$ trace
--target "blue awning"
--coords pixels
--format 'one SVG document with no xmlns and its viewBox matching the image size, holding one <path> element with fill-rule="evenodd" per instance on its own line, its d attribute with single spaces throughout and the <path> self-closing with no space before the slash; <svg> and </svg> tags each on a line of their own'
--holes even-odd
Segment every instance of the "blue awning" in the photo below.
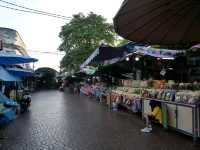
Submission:
<svg viewBox="0 0 200 150">
<path fill-rule="evenodd" d="M 34 72 L 32 69 L 28 69 L 14 68 L 6 68 L 8 71 L 14 75 L 22 77 L 28 76 L 32 76 Z"/>
<path fill-rule="evenodd" d="M 33 62 L 37 62 L 38 60 L 39 59 L 32 58 L 28 56 L 17 55 L 17 54 L 12 53 L 0 52 L 0 64 L 3 65 L 11 64 L 9 65 L 14 64 L 20 64 Z"/>
<path fill-rule="evenodd" d="M 4 68 L 1 66 L 0 67 L 0 80 L 7 81 L 21 81 L 21 78 L 10 73 Z"/>
<path fill-rule="evenodd" d="M 136 50 L 135 47 L 136 46 L 140 46 L 144 47 L 145 45 L 145 44 L 137 42 L 130 42 L 126 44 L 125 44 L 119 47 L 127 49 L 129 52 L 134 52 Z"/>
</svg>

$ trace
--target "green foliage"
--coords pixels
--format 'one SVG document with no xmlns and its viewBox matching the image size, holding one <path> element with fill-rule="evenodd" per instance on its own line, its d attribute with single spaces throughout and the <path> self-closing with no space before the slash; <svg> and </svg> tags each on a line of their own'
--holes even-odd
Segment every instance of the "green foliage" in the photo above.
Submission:
<svg viewBox="0 0 200 150">
<path fill-rule="evenodd" d="M 126 44 L 130 42 L 131 41 L 121 38 L 123 39 L 118 39 L 117 42 L 117 46 L 121 46 Z"/>
<path fill-rule="evenodd" d="M 61 67 L 67 69 L 65 70 L 70 70 L 74 69 L 77 70 L 82 62 L 98 47 L 103 43 L 113 45 L 115 41 L 116 35 L 114 31 L 113 25 L 106 22 L 106 19 L 99 15 L 97 15 L 91 12 L 88 16 L 86 16 L 81 13 L 74 15 L 72 20 L 68 23 L 63 26 L 59 35 L 59 36 L 62 40 L 62 42 L 58 49 L 61 51 L 65 51 L 66 53 L 61 62 Z"/>
</svg>

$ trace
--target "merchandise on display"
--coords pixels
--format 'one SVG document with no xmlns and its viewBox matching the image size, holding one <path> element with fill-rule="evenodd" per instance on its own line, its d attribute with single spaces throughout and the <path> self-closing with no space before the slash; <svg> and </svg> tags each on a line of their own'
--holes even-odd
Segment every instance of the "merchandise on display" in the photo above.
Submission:
<svg viewBox="0 0 200 150">
<path fill-rule="evenodd" d="M 126 80 L 122 81 L 124 87 L 118 87 L 114 90 L 112 92 L 122 96 L 126 99 L 133 100 L 137 100 L 141 98 L 141 97 L 167 101 L 182 103 L 189 104 L 194 104 L 200 102 L 200 83 L 194 82 L 196 83 L 176 83 L 172 80 L 166 83 L 166 81 L 162 80 L 155 80 L 143 81 L 129 80 Z M 125 103 L 125 104 L 129 104 L 131 102 L 127 103 L 129 102 Z"/>
</svg>

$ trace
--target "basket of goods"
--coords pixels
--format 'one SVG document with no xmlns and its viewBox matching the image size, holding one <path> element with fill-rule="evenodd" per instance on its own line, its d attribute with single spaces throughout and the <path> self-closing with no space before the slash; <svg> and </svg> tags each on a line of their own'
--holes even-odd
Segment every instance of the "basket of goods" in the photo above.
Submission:
<svg viewBox="0 0 200 150">
<path fill-rule="evenodd" d="M 141 92 L 141 96 L 144 97 L 148 97 L 148 91 L 146 89 L 142 89 Z"/>
<path fill-rule="evenodd" d="M 190 104 L 194 104 L 200 101 L 200 91 L 192 91 L 186 90 L 184 91 L 180 91 L 176 93 L 175 100 L 177 102 L 187 103 Z"/>
<path fill-rule="evenodd" d="M 176 91 L 172 90 L 165 90 L 165 95 L 164 100 L 169 101 L 174 101 L 175 97 L 175 95 Z"/>
<path fill-rule="evenodd" d="M 165 99 L 163 100 L 170 101 L 170 95 L 171 95 L 170 91 L 166 91 Z"/>
<path fill-rule="evenodd" d="M 193 93 L 193 91 L 189 93 L 190 95 L 189 96 L 188 103 L 190 104 L 194 104 L 200 101 L 200 91 L 194 91 Z"/>
<path fill-rule="evenodd" d="M 163 80 L 154 80 L 153 83 L 153 88 L 158 89 L 164 88 L 163 87 L 165 83 L 165 81 Z"/>
<path fill-rule="evenodd" d="M 123 92 L 128 92 L 128 88 L 126 87 L 124 87 Z"/>
<path fill-rule="evenodd" d="M 158 93 L 156 90 L 152 89 L 151 89 L 149 93 L 149 98 L 156 98 Z"/>
<path fill-rule="evenodd" d="M 132 87 L 135 88 L 141 87 L 140 86 L 141 83 L 140 82 L 142 81 L 138 80 L 133 80 L 132 83 Z"/>
<path fill-rule="evenodd" d="M 200 83 L 194 82 L 192 85 L 192 90 L 197 90 L 195 91 L 200 90 Z"/>
<path fill-rule="evenodd" d="M 140 94 L 140 89 L 138 88 L 130 88 L 128 91 L 128 93 L 133 94 Z"/>
<path fill-rule="evenodd" d="M 157 99 L 162 99 L 162 95 L 164 94 L 164 90 L 159 90 L 157 95 Z"/>
<path fill-rule="evenodd" d="M 148 86 L 148 81 L 141 81 L 140 83 L 140 87 L 143 88 L 147 88 Z"/>
<path fill-rule="evenodd" d="M 180 91 L 176 93 L 175 100 L 177 102 L 185 103 L 187 98 L 185 94 L 190 91 Z"/>
<path fill-rule="evenodd" d="M 148 88 L 152 88 L 154 83 L 154 81 L 152 80 L 148 80 Z"/>
</svg>

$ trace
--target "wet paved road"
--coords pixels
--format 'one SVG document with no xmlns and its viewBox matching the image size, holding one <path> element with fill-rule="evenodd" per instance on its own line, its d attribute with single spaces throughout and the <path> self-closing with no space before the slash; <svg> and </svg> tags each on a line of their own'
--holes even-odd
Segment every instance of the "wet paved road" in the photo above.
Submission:
<svg viewBox="0 0 200 150">
<path fill-rule="evenodd" d="M 122 112 L 110 112 L 106 107 L 91 99 L 81 96 L 75 96 L 68 94 L 61 93 L 57 91 L 42 91 L 44 92 L 39 92 L 33 95 L 33 102 L 30 111 L 22 115 L 5 128 L 0 130 L 0 137 L 4 137 L 4 139 L 0 139 L 0 150 L 173 150 L 177 149 L 182 150 L 199 150 L 200 146 L 193 146 L 192 139 L 182 135 L 177 135 L 176 133 L 163 131 L 161 128 L 155 128 L 154 133 L 146 135 L 141 133 L 139 129 L 143 127 L 143 123 L 140 118 L 134 115 Z"/>
</svg>

